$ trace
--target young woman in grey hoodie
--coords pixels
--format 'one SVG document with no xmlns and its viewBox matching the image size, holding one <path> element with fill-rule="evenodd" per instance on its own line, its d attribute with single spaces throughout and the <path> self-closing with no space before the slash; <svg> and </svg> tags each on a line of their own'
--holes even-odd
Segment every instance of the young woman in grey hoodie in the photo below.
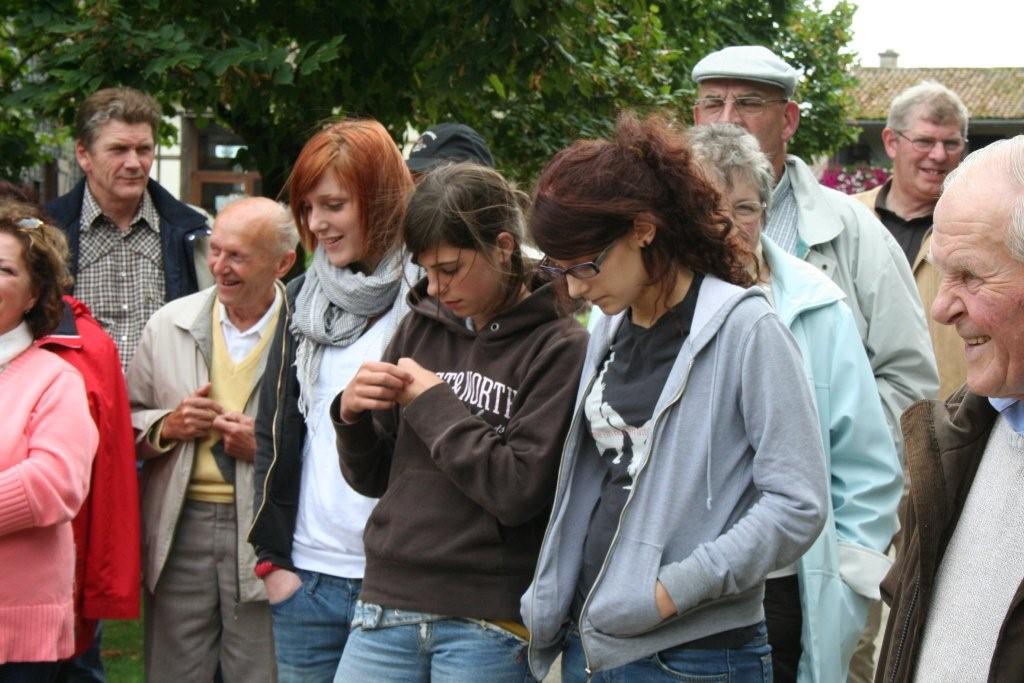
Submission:
<svg viewBox="0 0 1024 683">
<path fill-rule="evenodd" d="M 601 319 L 593 326 L 572 422 L 564 448 L 552 511 L 533 582 L 522 599 L 522 612 L 531 636 L 529 658 L 533 673 L 540 679 L 561 650 L 563 681 L 665 681 L 692 675 L 735 681 L 771 681 L 771 661 L 762 608 L 765 575 L 796 560 L 820 533 L 826 514 L 826 475 L 817 417 L 794 341 L 743 267 L 745 256 L 733 225 L 719 209 L 719 194 L 693 165 L 688 141 L 659 118 L 640 120 L 629 114 L 621 116 L 612 139 L 579 142 L 555 156 L 539 178 L 529 228 L 548 258 L 544 269 L 563 280 L 569 296 L 586 299 L 602 310 Z"/>
</svg>

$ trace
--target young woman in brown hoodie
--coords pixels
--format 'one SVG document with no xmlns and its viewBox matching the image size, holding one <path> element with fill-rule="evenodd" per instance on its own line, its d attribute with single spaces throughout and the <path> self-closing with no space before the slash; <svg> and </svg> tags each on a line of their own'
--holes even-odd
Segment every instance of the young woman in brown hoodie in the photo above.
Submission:
<svg viewBox="0 0 1024 683">
<path fill-rule="evenodd" d="M 343 474 L 357 492 L 381 498 L 364 531 L 367 566 L 353 628 L 334 681 L 529 680 L 525 652 L 528 636 L 519 618 L 519 599 L 531 579 L 546 519 L 586 343 L 586 332 L 560 309 L 552 286 L 534 281 L 521 249 L 523 227 L 522 196 L 497 171 L 468 164 L 454 164 L 433 171 L 422 180 L 409 205 L 404 225 L 405 246 L 428 275 L 410 292 L 410 310 L 380 362 L 366 363 L 332 406 Z"/>
</svg>

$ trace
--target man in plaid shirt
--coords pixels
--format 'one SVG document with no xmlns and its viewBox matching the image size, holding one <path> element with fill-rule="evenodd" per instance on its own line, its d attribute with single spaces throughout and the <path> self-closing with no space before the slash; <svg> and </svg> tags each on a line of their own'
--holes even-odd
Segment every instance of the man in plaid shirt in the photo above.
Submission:
<svg viewBox="0 0 1024 683">
<path fill-rule="evenodd" d="M 127 368 L 147 319 L 166 302 L 199 290 L 195 264 L 196 241 L 209 233 L 205 217 L 178 201 L 148 175 L 155 156 L 155 138 L 161 116 L 159 105 L 148 95 L 130 88 L 105 88 L 85 99 L 76 117 L 76 158 L 86 176 L 71 191 L 48 204 L 47 209 L 68 238 L 71 270 L 76 280 L 73 295 L 88 305 L 93 314 L 117 344 L 122 367 Z"/>
</svg>

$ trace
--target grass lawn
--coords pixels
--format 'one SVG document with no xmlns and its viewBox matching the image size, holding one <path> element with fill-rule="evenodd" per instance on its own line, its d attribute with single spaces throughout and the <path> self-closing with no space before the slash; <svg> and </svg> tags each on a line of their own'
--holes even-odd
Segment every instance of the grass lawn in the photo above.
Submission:
<svg viewBox="0 0 1024 683">
<path fill-rule="evenodd" d="M 108 679 L 111 683 L 144 683 L 143 654 L 143 638 L 142 619 L 132 621 L 120 620 L 106 620 L 103 624 L 102 656 Z"/>
</svg>

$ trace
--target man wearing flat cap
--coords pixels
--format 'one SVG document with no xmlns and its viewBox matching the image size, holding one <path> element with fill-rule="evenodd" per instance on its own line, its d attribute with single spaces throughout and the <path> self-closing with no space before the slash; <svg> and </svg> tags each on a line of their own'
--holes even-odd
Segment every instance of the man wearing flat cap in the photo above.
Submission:
<svg viewBox="0 0 1024 683">
<path fill-rule="evenodd" d="M 843 289 L 853 310 L 872 365 L 891 431 L 899 444 L 898 416 L 914 400 L 933 397 L 939 385 L 925 318 L 912 275 L 900 247 L 873 214 L 852 198 L 822 186 L 802 159 L 786 153 L 789 140 L 797 133 L 801 110 L 792 98 L 800 73 L 768 49 L 760 46 L 735 46 L 708 55 L 695 66 L 691 75 L 698 86 L 698 97 L 693 109 L 696 125 L 721 121 L 736 123 L 753 134 L 772 163 L 777 182 L 766 232 L 773 240 L 789 252 L 819 267 Z"/>
<path fill-rule="evenodd" d="M 695 125 L 731 121 L 752 133 L 773 165 L 776 183 L 765 233 L 786 251 L 816 266 L 844 291 L 869 358 L 888 424 L 898 451 L 903 454 L 899 416 L 913 401 L 937 396 L 938 377 L 924 312 L 907 260 L 897 242 L 866 206 L 851 197 L 820 185 L 814 174 L 800 158 L 787 154 L 788 144 L 798 130 L 801 109 L 792 98 L 801 73 L 763 46 L 732 46 L 710 54 L 697 63 L 691 74 L 699 89 L 693 109 Z M 878 553 L 869 570 L 842 561 L 843 572 L 856 572 L 859 576 L 854 585 L 866 586 L 864 597 L 879 600 L 878 584 L 885 572 L 884 554 Z M 800 669 L 813 666 L 807 624 L 797 628 L 791 623 L 787 626 L 804 632 Z M 795 595 L 786 595 L 798 625 L 800 612 Z M 865 524 L 871 524 L 871 511 L 865 511 Z M 842 547 L 843 529 L 837 529 Z M 771 641 L 772 623 L 769 619 L 769 637 Z M 776 680 L 790 680 L 778 674 Z"/>
</svg>

